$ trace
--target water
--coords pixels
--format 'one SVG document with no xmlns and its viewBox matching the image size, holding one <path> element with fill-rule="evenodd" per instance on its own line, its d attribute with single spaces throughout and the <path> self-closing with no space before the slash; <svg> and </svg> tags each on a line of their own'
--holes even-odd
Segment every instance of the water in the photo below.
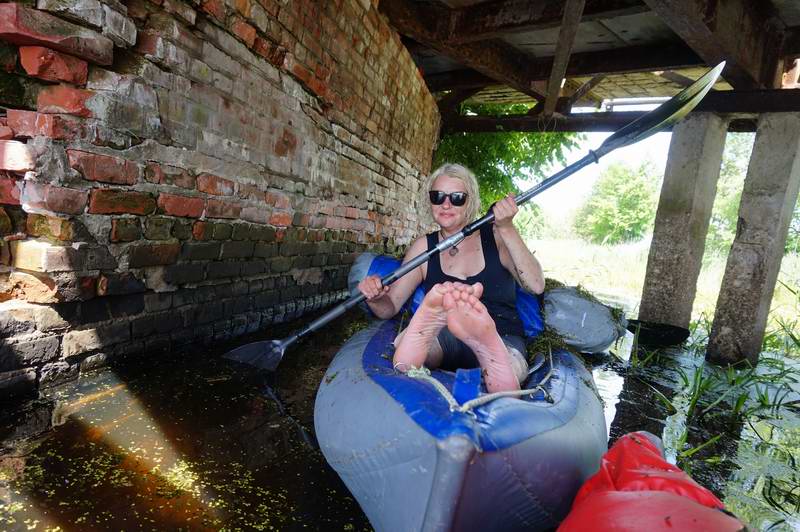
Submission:
<svg viewBox="0 0 800 532">
<path fill-rule="evenodd" d="M 332 356 L 363 320 L 353 314 L 290 348 L 277 373 L 269 377 L 224 361 L 218 356 L 228 345 L 206 353 L 183 353 L 171 358 L 153 355 L 136 363 L 106 368 L 3 413 L 0 417 L 0 529 L 5 530 L 370 530 L 369 523 L 336 474 L 328 467 L 316 445 L 313 432 L 313 406 L 316 389 Z M 685 381 L 697 372 L 710 373 L 689 350 L 665 350 L 654 353 L 634 350 L 630 334 L 607 354 L 587 359 L 602 397 L 611 441 L 630 431 L 648 430 L 664 438 L 667 455 L 723 500 L 741 518 L 757 530 L 800 530 L 800 476 L 795 465 L 800 456 L 800 417 L 795 362 L 775 355 L 759 368 L 760 376 L 785 372 L 781 380 L 761 379 L 761 388 L 748 390 L 750 414 L 736 417 L 722 402 L 701 416 L 696 415 L 720 395 L 713 390 L 688 417 L 690 398 Z M 289 329 L 274 329 L 256 339 L 282 338 Z M 774 407 L 756 408 L 760 398 Z M 691 452 L 719 435 L 711 444 Z"/>
</svg>

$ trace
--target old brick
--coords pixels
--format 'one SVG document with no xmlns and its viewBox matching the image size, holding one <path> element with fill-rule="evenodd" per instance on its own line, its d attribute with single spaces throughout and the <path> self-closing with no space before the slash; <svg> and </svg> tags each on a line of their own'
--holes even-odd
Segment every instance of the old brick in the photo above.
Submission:
<svg viewBox="0 0 800 532">
<path fill-rule="evenodd" d="M 232 236 L 233 228 L 232 224 L 226 223 L 213 223 L 213 240 L 229 240 Z"/>
<path fill-rule="evenodd" d="M 188 240 L 192 238 L 192 233 L 193 225 L 191 221 L 175 220 L 172 230 L 172 236 L 180 240 Z"/>
<path fill-rule="evenodd" d="M 232 239 L 238 241 L 245 240 L 249 239 L 250 233 L 249 224 L 243 224 L 234 224 L 233 227 Z"/>
<path fill-rule="evenodd" d="M 201 4 L 201 10 L 217 19 L 218 21 L 223 23 L 225 22 L 226 14 L 225 6 L 223 0 L 203 0 Z"/>
<path fill-rule="evenodd" d="M 19 49 L 21 63 L 26 72 L 32 76 L 51 81 L 62 81 L 78 85 L 83 85 L 87 82 L 88 66 L 87 62 L 76 57 L 60 53 L 45 47 L 35 46 L 24 46 Z"/>
<path fill-rule="evenodd" d="M 15 137 L 14 132 L 10 127 L 4 125 L 0 125 L 0 140 L 11 140 Z"/>
<path fill-rule="evenodd" d="M 66 18 L 95 27 L 102 27 L 104 19 L 103 5 L 97 0 L 84 0 L 65 2 L 62 0 L 37 0 L 36 5 L 38 9 L 56 13 Z"/>
<path fill-rule="evenodd" d="M 221 247 L 220 243 L 214 242 L 187 242 L 182 244 L 182 251 L 181 258 L 187 260 L 215 260 L 219 258 Z"/>
<path fill-rule="evenodd" d="M 256 37 L 252 47 L 254 52 L 261 56 L 274 66 L 279 67 L 283 65 L 287 53 L 287 49 L 281 46 L 268 41 L 260 37 Z"/>
<path fill-rule="evenodd" d="M 18 51 L 17 47 L 5 42 L 0 41 L 0 71 L 8 73 L 14 72 L 16 68 L 18 56 Z"/>
<path fill-rule="evenodd" d="M 0 207 L 0 236 L 8 235 L 14 232 L 14 225 L 10 217 L 4 208 Z"/>
<path fill-rule="evenodd" d="M 35 214 L 29 214 L 26 221 L 28 235 L 63 241 L 71 241 L 74 239 L 76 232 L 75 224 L 72 220 L 50 216 Z"/>
<path fill-rule="evenodd" d="M 277 256 L 278 254 L 279 245 L 277 243 L 257 242 L 254 251 L 254 256 L 262 258 L 269 258 Z"/>
<path fill-rule="evenodd" d="M 107 36 L 119 46 L 124 47 L 133 46 L 136 42 L 137 30 L 133 20 L 107 5 L 103 5 L 104 15 L 103 34 Z"/>
<path fill-rule="evenodd" d="M 63 113 L 87 118 L 93 116 L 93 113 L 88 106 L 89 100 L 94 96 L 94 92 L 62 85 L 47 87 L 40 91 L 37 98 L 37 110 L 41 113 Z"/>
<path fill-rule="evenodd" d="M 86 180 L 125 185 L 133 185 L 138 181 L 139 169 L 137 164 L 128 160 L 116 157 L 91 153 L 77 150 L 66 150 L 72 168 L 79 171 Z"/>
<path fill-rule="evenodd" d="M 197 176 L 196 180 L 197 190 L 213 195 L 230 196 L 234 195 L 235 185 L 233 181 L 210 174 L 204 173 Z"/>
<path fill-rule="evenodd" d="M 144 295 L 141 293 L 130 294 L 98 298 L 106 301 L 112 318 L 120 318 L 138 315 L 142 313 L 145 309 L 144 300 Z"/>
<path fill-rule="evenodd" d="M 165 280 L 170 283 L 178 285 L 199 282 L 203 280 L 205 275 L 205 266 L 201 263 L 188 263 L 184 264 L 179 264 L 168 266 L 165 273 Z"/>
<path fill-rule="evenodd" d="M 46 337 L 33 338 L 29 340 L 12 343 L 3 343 L 0 347 L 0 371 L 6 371 L 18 369 L 31 366 L 38 366 L 58 358 L 60 345 L 58 336 L 50 336 Z"/>
<path fill-rule="evenodd" d="M 88 212 L 95 214 L 132 214 L 145 215 L 150 214 L 156 209 L 156 200 L 149 194 L 131 191 L 125 191 L 110 189 L 95 189 L 91 191 Z"/>
<path fill-rule="evenodd" d="M 196 178 L 184 169 L 163 165 L 152 162 L 148 162 L 145 171 L 145 179 L 152 183 L 163 184 L 175 186 L 188 189 L 196 189 Z"/>
<path fill-rule="evenodd" d="M 22 191 L 22 186 L 23 182 L 20 180 L 4 177 L 0 173 L 0 204 L 15 205 L 19 205 Z"/>
<path fill-rule="evenodd" d="M 15 271 L 10 274 L 7 283 L 8 294 L 12 297 L 33 303 L 50 304 L 71 301 L 81 301 L 89 299 L 95 296 L 96 278 L 90 275 L 76 274 L 49 274 Z"/>
<path fill-rule="evenodd" d="M 131 268 L 162 265 L 167 265 L 176 262 L 181 250 L 181 246 L 178 242 L 166 244 L 149 244 L 133 246 L 127 250 L 131 261 L 129 263 Z"/>
<path fill-rule="evenodd" d="M 174 220 L 170 218 L 156 216 L 148 218 L 145 223 L 145 238 L 149 240 L 166 240 L 170 238 Z"/>
<path fill-rule="evenodd" d="M 273 213 L 270 217 L 269 222 L 272 225 L 278 227 L 287 227 L 291 225 L 293 218 L 292 213 L 282 211 L 278 211 Z"/>
<path fill-rule="evenodd" d="M 194 239 L 199 241 L 212 240 L 213 238 L 214 224 L 209 222 L 202 221 L 198 221 L 193 224 L 192 229 L 192 235 Z"/>
<path fill-rule="evenodd" d="M 213 279 L 239 276 L 241 267 L 241 263 L 232 261 L 228 261 L 224 262 L 212 262 L 207 265 L 207 279 Z"/>
<path fill-rule="evenodd" d="M 240 217 L 241 205 L 233 202 L 213 199 L 209 199 L 207 203 L 206 212 L 206 216 L 210 218 L 236 219 Z"/>
<path fill-rule="evenodd" d="M 252 261 L 247 261 L 242 264 L 242 268 L 241 275 L 244 277 L 259 275 L 267 272 L 267 264 L 262 260 L 256 260 Z"/>
<path fill-rule="evenodd" d="M 110 240 L 113 242 L 128 242 L 137 240 L 141 238 L 141 232 L 140 223 L 138 218 L 116 218 L 112 220 L 112 226 L 110 234 Z"/>
<path fill-rule="evenodd" d="M 31 170 L 35 168 L 35 154 L 31 148 L 22 142 L 11 140 L 0 140 L 0 170 L 6 170 L 16 172 L 23 172 Z"/>
<path fill-rule="evenodd" d="M 174 216 L 184 217 L 199 218 L 203 214 L 205 207 L 205 201 L 201 198 L 161 193 L 158 197 L 158 206 L 159 212 Z"/>
<path fill-rule="evenodd" d="M 138 279 L 132 272 L 122 272 L 120 273 L 105 273 L 100 275 L 97 282 L 97 294 L 101 296 L 122 295 L 144 292 L 146 288 L 143 282 Z"/>
<path fill-rule="evenodd" d="M 28 368 L 0 373 L 0 398 L 11 398 L 24 397 L 36 391 L 37 375 L 35 368 Z M 50 426 L 48 421 L 48 427 Z"/>
<path fill-rule="evenodd" d="M 249 206 L 242 209 L 240 215 L 242 219 L 251 222 L 261 224 L 268 224 L 271 212 L 269 208 L 261 207 Z"/>
<path fill-rule="evenodd" d="M 13 109 L 8 109 L 7 114 L 9 127 L 13 130 L 16 137 L 27 137 L 44 136 L 59 140 L 70 140 L 82 137 L 84 133 L 84 125 L 82 119 L 66 115 L 38 113 L 34 111 L 29 111 Z"/>
<path fill-rule="evenodd" d="M 266 195 L 267 203 L 268 203 L 278 209 L 289 209 L 291 205 L 290 199 L 286 195 L 279 192 L 268 192 Z"/>
<path fill-rule="evenodd" d="M 223 242 L 221 256 L 222 259 L 235 258 L 245 258 L 252 257 L 255 243 L 251 241 L 229 241 L 227 242 Z"/>
<path fill-rule="evenodd" d="M 128 322 L 122 321 L 87 330 L 75 331 L 64 334 L 62 341 L 62 356 L 68 357 L 99 349 L 111 345 L 127 341 L 131 338 L 130 330 L 130 326 Z"/>
<path fill-rule="evenodd" d="M 82 214 L 87 203 L 88 195 L 87 191 L 73 189 L 51 185 L 44 185 L 30 181 L 25 183 L 21 201 L 29 208 L 47 210 L 49 211 L 67 214 Z"/>
<path fill-rule="evenodd" d="M 71 247 L 67 246 L 58 246 L 45 242 L 33 240 L 23 240 L 10 242 L 12 259 L 10 264 L 16 268 L 38 272 L 71 271 L 81 270 L 83 266 L 83 261 L 79 252 Z"/>
<path fill-rule="evenodd" d="M 0 4 L 0 39 L 19 45 L 42 45 L 69 54 L 84 58 L 102 65 L 111 65 L 113 57 L 113 44 L 111 40 L 93 31 L 68 22 L 44 12 L 25 7 L 21 4 L 12 3 Z"/>
<path fill-rule="evenodd" d="M 256 36 L 256 29 L 239 17 L 235 17 L 231 25 L 231 31 L 243 41 L 248 47 L 252 47 L 254 44 Z"/>
<path fill-rule="evenodd" d="M 292 259 L 289 257 L 278 257 L 270 260 L 270 268 L 271 272 L 276 273 L 283 273 L 287 272 L 291 269 L 292 265 Z"/>
<path fill-rule="evenodd" d="M 275 240 L 276 230 L 272 227 L 264 225 L 250 225 L 250 234 L 249 238 L 252 240 L 270 241 L 270 242 Z"/>
</svg>

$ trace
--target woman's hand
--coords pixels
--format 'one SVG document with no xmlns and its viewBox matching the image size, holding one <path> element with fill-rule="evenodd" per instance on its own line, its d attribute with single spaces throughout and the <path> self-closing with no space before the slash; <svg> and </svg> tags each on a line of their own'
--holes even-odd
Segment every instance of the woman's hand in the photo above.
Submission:
<svg viewBox="0 0 800 532">
<path fill-rule="evenodd" d="M 517 214 L 518 208 L 514 196 L 510 193 L 509 195 L 495 203 L 492 209 L 495 216 L 495 220 L 494 222 L 497 227 L 503 227 L 512 226 L 513 217 Z"/>
<path fill-rule="evenodd" d="M 357 286 L 359 290 L 366 298 L 368 302 L 373 301 L 382 297 L 387 294 L 389 290 L 389 286 L 382 286 L 380 277 L 376 275 L 368 276 L 361 280 Z"/>
</svg>

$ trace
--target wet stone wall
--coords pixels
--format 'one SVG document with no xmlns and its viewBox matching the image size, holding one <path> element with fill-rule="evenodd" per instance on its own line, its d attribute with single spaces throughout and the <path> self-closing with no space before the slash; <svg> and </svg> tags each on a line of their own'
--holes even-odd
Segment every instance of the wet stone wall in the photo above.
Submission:
<svg viewBox="0 0 800 532">
<path fill-rule="evenodd" d="M 404 47 L 370 0 L 303 1 L 299 0 L 37 0 L 0 4 L 0 398 L 63 382 L 116 356 L 171 349 L 196 342 L 211 342 L 254 331 L 330 304 L 342 295 L 350 262 L 363 249 L 393 252 L 417 234 L 416 196 L 420 176 L 428 171 L 439 122 L 436 105 Z"/>
</svg>

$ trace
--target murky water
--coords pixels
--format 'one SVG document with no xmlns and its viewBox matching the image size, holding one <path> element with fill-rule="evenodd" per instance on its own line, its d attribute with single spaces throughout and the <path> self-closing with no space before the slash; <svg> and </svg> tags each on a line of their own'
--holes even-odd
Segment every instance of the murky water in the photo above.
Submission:
<svg viewBox="0 0 800 532">
<path fill-rule="evenodd" d="M 313 432 L 313 403 L 318 384 L 333 355 L 362 320 L 355 314 L 290 348 L 276 375 L 266 376 L 219 359 L 226 346 L 209 353 L 183 353 L 168 359 L 141 358 L 148 363 L 107 368 L 0 415 L 0 526 L 1 530 L 370 530 L 368 521 L 316 447 Z M 691 408 L 693 376 L 711 374 L 690 351 L 666 350 L 655 353 L 632 348 L 630 336 L 612 348 L 613 354 L 588 358 L 605 404 L 610 440 L 633 430 L 648 430 L 664 438 L 668 456 L 714 492 L 743 520 L 758 530 L 800 530 L 800 477 L 796 463 L 800 456 L 800 385 L 800 373 L 795 362 L 775 356 L 762 365 L 744 400 L 735 385 L 730 393 L 711 387 Z M 284 336 L 289 329 L 267 331 L 272 339 Z M 717 405 L 710 403 L 727 393 Z"/>
</svg>

